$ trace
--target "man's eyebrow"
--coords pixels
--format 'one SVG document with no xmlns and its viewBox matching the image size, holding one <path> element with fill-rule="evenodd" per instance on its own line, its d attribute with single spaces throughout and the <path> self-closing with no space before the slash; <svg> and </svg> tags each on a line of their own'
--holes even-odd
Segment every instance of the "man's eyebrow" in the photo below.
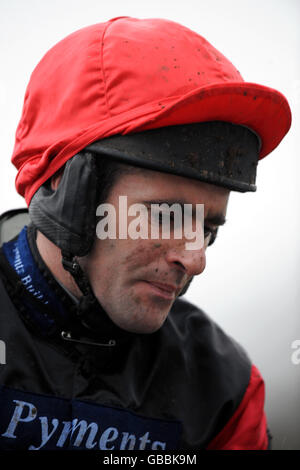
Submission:
<svg viewBox="0 0 300 470">
<path fill-rule="evenodd" d="M 183 211 L 184 207 L 184 204 L 189 204 L 185 201 L 174 199 L 164 199 L 162 200 L 150 200 L 142 201 L 143 204 L 147 205 L 156 204 L 160 205 L 165 203 L 166 204 L 170 206 L 174 204 L 179 204 L 181 207 Z M 222 226 L 226 223 L 226 219 L 224 215 L 222 214 L 212 214 L 212 215 L 205 217 L 205 223 L 208 223 L 212 225 Z M 193 215 L 194 213 L 194 206 L 193 208 Z"/>
<path fill-rule="evenodd" d="M 182 200 L 174 199 L 163 199 L 159 200 L 149 200 L 143 201 L 141 202 L 147 205 L 154 204 L 164 204 L 164 203 L 169 205 L 178 204 L 183 208 L 184 204 L 187 204 L 187 202 Z"/>
</svg>

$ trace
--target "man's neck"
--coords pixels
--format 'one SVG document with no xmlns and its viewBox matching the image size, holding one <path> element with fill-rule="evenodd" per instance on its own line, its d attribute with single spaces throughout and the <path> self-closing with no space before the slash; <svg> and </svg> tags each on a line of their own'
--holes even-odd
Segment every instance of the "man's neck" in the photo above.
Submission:
<svg viewBox="0 0 300 470">
<path fill-rule="evenodd" d="M 51 272 L 54 277 L 57 281 L 67 292 L 71 297 L 78 300 L 82 295 L 81 291 L 79 289 L 70 273 L 65 270 L 62 265 L 62 257 L 60 249 L 55 245 L 46 237 L 39 231 L 37 231 L 36 245 L 41 257 L 48 268 Z"/>
</svg>

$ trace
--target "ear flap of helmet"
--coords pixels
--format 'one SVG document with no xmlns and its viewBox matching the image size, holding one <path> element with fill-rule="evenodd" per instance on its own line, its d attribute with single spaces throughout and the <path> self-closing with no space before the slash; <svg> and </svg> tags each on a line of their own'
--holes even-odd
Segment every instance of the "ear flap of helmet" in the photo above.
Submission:
<svg viewBox="0 0 300 470">
<path fill-rule="evenodd" d="M 99 188 L 96 168 L 95 157 L 89 152 L 82 152 L 77 154 L 66 163 L 61 180 L 56 190 L 51 189 L 51 180 L 49 180 L 41 186 L 32 198 L 29 208 L 29 215 L 34 225 L 49 239 L 65 253 L 75 256 L 84 256 L 90 251 L 95 238 L 96 228 L 96 210 Z"/>
</svg>

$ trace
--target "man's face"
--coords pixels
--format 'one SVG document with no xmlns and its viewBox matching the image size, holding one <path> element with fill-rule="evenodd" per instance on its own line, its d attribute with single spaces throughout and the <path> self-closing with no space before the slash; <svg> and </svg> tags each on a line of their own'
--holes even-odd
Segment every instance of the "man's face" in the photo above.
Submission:
<svg viewBox="0 0 300 470">
<path fill-rule="evenodd" d="M 170 239 L 152 239 L 149 235 L 149 239 L 96 239 L 92 250 L 89 255 L 81 259 L 81 263 L 87 273 L 95 295 L 114 323 L 125 330 L 138 333 L 151 333 L 160 328 L 164 322 L 176 298 L 189 280 L 194 276 L 203 272 L 206 263 L 205 252 L 207 241 L 202 248 L 187 250 L 185 245 L 187 241 L 184 236 L 176 240 L 171 235 Z M 209 219 L 225 217 L 229 194 L 229 190 L 213 185 L 182 177 L 144 169 L 142 172 L 122 175 L 112 188 L 106 202 L 112 204 L 116 210 L 117 232 L 118 236 L 118 218 L 119 196 L 127 195 L 127 206 L 138 203 L 145 204 L 149 202 L 166 203 L 170 205 L 175 202 L 182 204 L 204 204 L 205 227 L 217 229 L 217 221 L 209 222 Z M 128 217 L 129 224 L 134 217 Z"/>
</svg>

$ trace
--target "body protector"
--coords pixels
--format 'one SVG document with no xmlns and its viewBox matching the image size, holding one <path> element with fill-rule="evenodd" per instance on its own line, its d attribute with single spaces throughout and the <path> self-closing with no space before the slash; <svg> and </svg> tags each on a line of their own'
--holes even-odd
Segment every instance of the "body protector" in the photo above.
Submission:
<svg viewBox="0 0 300 470">
<path fill-rule="evenodd" d="M 289 129 L 291 122 L 290 108 L 284 96 L 275 90 L 261 85 L 245 82 L 233 64 L 200 35 L 174 22 L 160 19 L 139 19 L 127 17 L 120 17 L 76 31 L 55 45 L 43 58 L 33 72 L 26 92 L 23 111 L 16 135 L 16 141 L 12 160 L 18 170 L 16 184 L 18 192 L 25 197 L 33 224 L 62 250 L 63 266 L 72 273 L 83 294 L 80 309 L 87 312 L 99 308 L 88 282 L 75 258 L 87 254 L 90 250 L 95 236 L 97 196 L 101 183 L 97 178 L 97 167 L 104 158 L 112 158 L 125 163 L 188 177 L 239 191 L 255 191 L 256 164 L 277 146 Z M 58 189 L 53 191 L 48 179 L 65 165 L 65 169 Z"/>
</svg>

